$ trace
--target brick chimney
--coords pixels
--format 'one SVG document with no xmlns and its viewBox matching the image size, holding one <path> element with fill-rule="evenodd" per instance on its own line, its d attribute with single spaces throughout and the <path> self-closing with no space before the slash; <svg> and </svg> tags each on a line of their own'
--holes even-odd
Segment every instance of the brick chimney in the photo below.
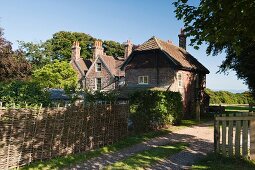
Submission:
<svg viewBox="0 0 255 170">
<path fill-rule="evenodd" d="M 124 59 L 125 59 L 131 54 L 133 47 L 133 45 L 130 40 L 126 40 L 128 41 L 124 44 L 125 46 Z"/>
<path fill-rule="evenodd" d="M 80 57 L 80 52 L 81 48 L 79 46 L 79 42 L 78 41 L 74 41 L 72 47 L 72 52 L 71 59 L 74 60 L 78 60 Z"/>
<path fill-rule="evenodd" d="M 94 42 L 93 51 L 93 59 L 95 60 L 97 56 L 98 58 L 98 55 L 104 55 L 104 50 L 102 46 L 102 41 L 101 40 L 97 40 Z"/>
<path fill-rule="evenodd" d="M 186 36 L 182 28 L 180 31 L 180 34 L 178 35 L 179 39 L 179 47 L 180 47 L 186 50 Z"/>
</svg>

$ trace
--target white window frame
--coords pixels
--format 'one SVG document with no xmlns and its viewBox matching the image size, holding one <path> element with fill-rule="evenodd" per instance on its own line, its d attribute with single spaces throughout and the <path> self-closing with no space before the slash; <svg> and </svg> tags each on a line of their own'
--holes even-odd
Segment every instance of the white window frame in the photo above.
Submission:
<svg viewBox="0 0 255 170">
<path fill-rule="evenodd" d="M 177 79 L 178 87 L 181 88 L 183 87 L 183 78 L 182 73 L 177 73 Z M 179 78 L 180 75 L 180 80 Z"/>
<path fill-rule="evenodd" d="M 98 77 L 100 78 L 95 78 L 95 90 L 101 90 L 102 90 L 102 82 L 102 78 Z M 101 81 L 101 88 L 99 89 L 98 88 L 98 79 L 100 79 Z"/>
<path fill-rule="evenodd" d="M 101 72 L 102 70 L 102 63 L 98 62 L 95 64 L 95 71 L 97 72 Z M 100 64 L 100 67 L 97 66 Z M 101 68 L 100 69 L 100 70 L 97 69 Z"/>
<path fill-rule="evenodd" d="M 138 76 L 138 84 L 145 85 L 149 84 L 149 76 Z M 147 82 L 145 81 L 147 78 Z M 146 79 L 145 80 L 145 78 L 146 78 Z M 140 81 L 141 80 L 143 81 Z"/>
</svg>

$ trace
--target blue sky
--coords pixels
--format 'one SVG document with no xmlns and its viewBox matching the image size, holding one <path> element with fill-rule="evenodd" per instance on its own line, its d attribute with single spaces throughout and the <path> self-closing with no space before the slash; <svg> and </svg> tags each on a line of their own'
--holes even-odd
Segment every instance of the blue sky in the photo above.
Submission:
<svg viewBox="0 0 255 170">
<path fill-rule="evenodd" d="M 0 27 L 5 28 L 5 38 L 12 42 L 17 49 L 17 40 L 30 41 L 36 42 L 43 41 L 51 37 L 55 32 L 62 31 L 74 31 L 87 33 L 94 37 L 106 40 L 113 40 L 121 43 L 129 39 L 136 44 L 140 44 L 154 36 L 158 37 L 164 40 L 172 40 L 174 44 L 178 45 L 178 34 L 183 23 L 175 18 L 174 7 L 171 0 L 92 0 L 45 0 L 41 1 L 29 0 L 13 0 L 3 1 L 0 2 Z M 207 56 L 205 52 L 206 47 L 202 46 L 199 50 L 195 50 L 188 45 L 187 50 L 209 69 L 211 73 L 207 77 L 207 87 L 213 89 L 247 90 L 247 86 L 243 84 L 243 80 L 238 80 L 234 72 L 230 72 L 229 75 L 217 74 L 218 68 L 224 58 L 224 54 L 217 56 Z M 197 3 L 197 0 L 193 0 L 193 3 Z"/>
</svg>

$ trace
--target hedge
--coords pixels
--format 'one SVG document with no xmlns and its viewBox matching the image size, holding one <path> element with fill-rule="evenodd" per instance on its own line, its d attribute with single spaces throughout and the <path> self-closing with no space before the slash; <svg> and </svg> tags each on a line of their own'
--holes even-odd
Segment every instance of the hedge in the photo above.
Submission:
<svg viewBox="0 0 255 170">
<path fill-rule="evenodd" d="M 168 124 L 179 124 L 183 116 L 182 109 L 182 98 L 180 93 L 178 92 L 150 90 L 144 90 L 142 91 L 138 91 L 134 93 L 130 96 L 130 100 L 131 114 L 130 116 L 134 126 L 134 130 L 142 132 L 157 128 L 162 127 Z"/>
</svg>

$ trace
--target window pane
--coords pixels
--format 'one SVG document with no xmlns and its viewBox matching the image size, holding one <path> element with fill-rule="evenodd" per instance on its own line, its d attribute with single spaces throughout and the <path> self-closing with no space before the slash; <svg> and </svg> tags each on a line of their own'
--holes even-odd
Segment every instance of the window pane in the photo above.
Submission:
<svg viewBox="0 0 255 170">
<path fill-rule="evenodd" d="M 178 80 L 181 80 L 182 78 L 182 76 L 179 72 L 178 76 Z"/>
<path fill-rule="evenodd" d="M 146 76 L 144 76 L 144 83 L 146 83 L 147 85 L 148 81 L 148 77 Z"/>
<path fill-rule="evenodd" d="M 101 90 L 101 78 L 97 78 L 96 81 L 97 81 L 96 84 L 97 82 L 96 86 L 98 90 Z"/>
<path fill-rule="evenodd" d="M 180 81 L 178 81 L 179 86 L 182 86 L 182 82 Z"/>
<path fill-rule="evenodd" d="M 96 63 L 96 71 L 101 71 L 101 63 Z"/>
<path fill-rule="evenodd" d="M 138 77 L 138 82 L 139 84 L 143 83 L 143 77 L 141 76 Z"/>
</svg>

